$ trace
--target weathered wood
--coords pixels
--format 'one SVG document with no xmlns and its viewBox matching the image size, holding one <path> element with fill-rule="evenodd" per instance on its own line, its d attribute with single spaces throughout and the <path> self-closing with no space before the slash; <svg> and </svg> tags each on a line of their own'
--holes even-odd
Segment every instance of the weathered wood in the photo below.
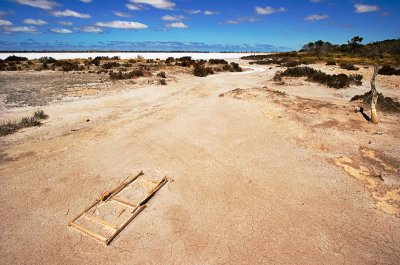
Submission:
<svg viewBox="0 0 400 265">
<path fill-rule="evenodd" d="M 104 237 L 85 228 L 79 225 L 74 222 L 70 222 L 70 226 L 71 226 L 81 231 L 82 232 L 87 234 L 101 241 L 106 242 L 107 240 L 108 239 Z"/>
<path fill-rule="evenodd" d="M 155 187 L 153 190 L 149 191 L 147 196 L 141 201 L 140 205 L 143 205 L 147 203 L 155 194 L 159 189 L 160 189 L 169 181 L 165 178 L 163 178 Z"/>
<path fill-rule="evenodd" d="M 73 219 L 70 221 L 68 225 L 71 226 L 71 223 L 75 221 L 79 218 L 86 212 L 88 211 L 100 202 L 100 199 L 97 200 L 90 205 L 84 210 Z"/>
<path fill-rule="evenodd" d="M 113 196 L 111 199 L 126 206 L 133 207 L 137 207 L 138 205 L 133 203 L 129 201 L 116 196 Z"/>
<path fill-rule="evenodd" d="M 119 193 L 121 191 L 131 183 L 136 180 L 139 176 L 143 175 L 143 171 L 140 171 L 138 174 L 132 177 L 129 177 L 124 180 L 120 185 L 111 191 L 104 195 L 102 199 L 103 201 L 107 201 L 115 195 Z"/>
<path fill-rule="evenodd" d="M 114 238 L 132 221 L 135 217 L 141 213 L 146 206 L 144 205 L 142 206 L 137 206 L 134 213 L 133 214 L 126 223 L 124 223 L 118 230 L 117 229 L 113 235 L 112 235 L 105 241 L 106 245 L 109 245 Z"/>
<path fill-rule="evenodd" d="M 376 76 L 378 75 L 379 67 L 376 63 L 374 66 L 374 72 L 370 84 L 371 82 L 371 92 L 372 96 L 371 101 L 371 119 L 370 119 L 372 123 L 377 124 L 379 123 L 379 118 L 378 120 L 377 112 L 376 108 L 378 99 L 378 93 L 377 93 L 375 84 Z"/>
<path fill-rule="evenodd" d="M 90 214 L 86 212 L 83 215 L 92 221 L 100 224 L 108 228 L 115 230 L 116 230 L 120 228 L 118 226 L 107 221 L 97 216 Z"/>
</svg>

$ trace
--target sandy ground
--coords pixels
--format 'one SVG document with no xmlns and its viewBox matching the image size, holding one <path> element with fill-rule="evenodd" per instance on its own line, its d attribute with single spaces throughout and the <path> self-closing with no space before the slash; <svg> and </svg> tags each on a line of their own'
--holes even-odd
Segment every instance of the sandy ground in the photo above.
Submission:
<svg viewBox="0 0 400 265">
<path fill-rule="evenodd" d="M 175 82 L 165 86 L 151 85 L 61 100 L 43 108 L 50 117 L 40 128 L 29 128 L 0 139 L 0 231 L 1 235 L 0 256 L 3 264 L 334 264 L 398 264 L 400 257 L 400 179 L 399 175 L 400 147 L 399 115 L 380 113 L 381 122 L 378 126 L 367 123 L 360 113 L 353 112 L 358 103 L 348 103 L 351 96 L 369 91 L 367 80 L 363 86 L 340 90 L 335 90 L 297 79 L 286 79 L 287 85 L 278 85 L 271 80 L 277 69 L 260 66 L 244 73 L 222 73 L 204 78 L 182 75 Z M 129 175 L 148 168 L 159 168 L 174 178 L 150 202 L 147 208 L 107 247 L 67 226 L 68 222 L 106 189 L 112 188 Z M 5 120 L 32 113 L 38 107 L 7 108 L 3 106 L 1 113 Z M 378 78 L 378 90 L 400 96 L 397 78 L 384 82 Z"/>
</svg>

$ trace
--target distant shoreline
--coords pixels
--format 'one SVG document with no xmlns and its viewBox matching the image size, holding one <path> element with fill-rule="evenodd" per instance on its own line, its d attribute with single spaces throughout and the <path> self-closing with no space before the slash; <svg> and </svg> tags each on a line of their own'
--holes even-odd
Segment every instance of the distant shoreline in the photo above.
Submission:
<svg viewBox="0 0 400 265">
<path fill-rule="evenodd" d="M 0 59 L 5 59 L 8 57 L 13 55 L 25 57 L 29 59 L 38 59 L 42 57 L 51 57 L 58 60 L 67 59 L 83 59 L 91 57 L 105 56 L 112 57 L 116 56 L 122 59 L 131 59 L 141 57 L 148 59 L 159 59 L 164 60 L 170 57 L 178 58 L 182 57 L 189 56 L 196 60 L 201 59 L 239 59 L 244 56 L 251 54 L 267 54 L 269 53 L 243 52 L 202 52 L 198 51 L 194 52 L 180 51 L 173 52 L 171 51 L 167 52 L 147 51 L 140 52 L 140 51 L 131 52 L 125 51 L 39 51 L 25 51 L 21 52 L 17 51 L 8 51 L 10 52 L 0 51 Z"/>
<path fill-rule="evenodd" d="M 15 51 L 9 50 L 11 51 L 2 50 L 4 51 L 0 51 L 0 53 L 237 53 L 254 54 L 275 53 L 278 51 L 255 52 L 243 51 L 124 51 L 112 50 L 106 51 L 102 50 L 96 51 L 98 50 L 75 50 L 71 51 L 67 50 L 63 50 L 53 51 L 45 50 L 37 51 L 39 50 L 29 51 Z"/>
</svg>

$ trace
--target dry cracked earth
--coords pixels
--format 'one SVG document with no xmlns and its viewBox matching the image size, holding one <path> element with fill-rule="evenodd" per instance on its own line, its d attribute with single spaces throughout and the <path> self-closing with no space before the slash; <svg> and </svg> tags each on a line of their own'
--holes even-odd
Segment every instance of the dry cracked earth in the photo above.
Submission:
<svg viewBox="0 0 400 265">
<path fill-rule="evenodd" d="M 3 264 L 287 264 L 400 264 L 400 180 L 399 176 L 400 146 L 399 115 L 380 112 L 380 125 L 369 124 L 355 109 L 358 103 L 348 103 L 351 96 L 369 91 L 367 76 L 363 86 L 340 90 L 335 90 L 298 79 L 287 79 L 285 85 L 273 83 L 272 78 L 277 69 L 259 67 L 240 73 L 222 73 L 203 78 L 181 75 L 166 86 L 149 85 L 133 88 L 110 90 L 106 92 L 61 100 L 41 108 L 50 116 L 41 127 L 25 129 L 0 139 L 0 231 L 1 235 L 0 256 Z M 68 222 L 103 192 L 139 170 L 160 168 L 174 179 L 160 190 L 140 215 L 108 247 L 68 226 Z M 37 107 L 6 108 L 4 104 L 0 110 L 4 119 L 20 117 L 32 113 Z M 378 90 L 399 96 L 400 89 L 378 79 Z"/>
</svg>

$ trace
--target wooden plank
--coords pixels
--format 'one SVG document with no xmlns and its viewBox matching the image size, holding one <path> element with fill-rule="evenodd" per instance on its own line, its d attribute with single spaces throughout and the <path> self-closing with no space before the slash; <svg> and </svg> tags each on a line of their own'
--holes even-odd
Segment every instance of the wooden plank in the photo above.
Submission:
<svg viewBox="0 0 400 265">
<path fill-rule="evenodd" d="M 70 222 L 70 226 L 71 226 L 81 231 L 82 232 L 87 234 L 103 242 L 106 242 L 107 240 L 108 239 L 104 237 L 85 228 L 79 225 L 74 222 Z"/>
<path fill-rule="evenodd" d="M 90 205 L 84 210 L 73 219 L 70 221 L 68 225 L 71 226 L 71 223 L 75 221 L 83 215 L 84 213 L 88 211 L 100 202 L 100 199 L 97 199 L 95 202 Z"/>
<path fill-rule="evenodd" d="M 118 230 L 117 229 L 113 235 L 112 235 L 105 241 L 106 245 L 109 245 L 114 238 L 132 221 L 135 217 L 141 213 L 146 206 L 144 205 L 142 206 L 137 206 L 132 216 L 128 219 L 126 223 L 124 223 Z"/>
<path fill-rule="evenodd" d="M 133 176 L 134 177 L 129 177 L 124 180 L 120 185 L 111 191 L 106 194 L 102 196 L 102 201 L 107 201 L 115 195 L 117 194 L 127 186 L 135 180 L 144 173 L 141 170 L 138 174 Z"/>
<path fill-rule="evenodd" d="M 133 203 L 129 201 L 116 196 L 114 196 L 110 199 L 113 200 L 122 204 L 126 206 L 133 207 L 137 207 L 138 205 Z"/>
<path fill-rule="evenodd" d="M 147 196 L 143 199 L 139 205 L 143 205 L 147 203 L 155 194 L 159 189 L 165 185 L 168 181 L 165 177 L 164 179 L 162 179 L 159 183 L 153 190 L 149 192 Z"/>
<path fill-rule="evenodd" d="M 107 221 L 97 216 L 90 214 L 86 212 L 83 215 L 92 221 L 100 224 L 106 227 L 111 229 L 116 230 L 119 228 L 118 226 Z"/>
</svg>

